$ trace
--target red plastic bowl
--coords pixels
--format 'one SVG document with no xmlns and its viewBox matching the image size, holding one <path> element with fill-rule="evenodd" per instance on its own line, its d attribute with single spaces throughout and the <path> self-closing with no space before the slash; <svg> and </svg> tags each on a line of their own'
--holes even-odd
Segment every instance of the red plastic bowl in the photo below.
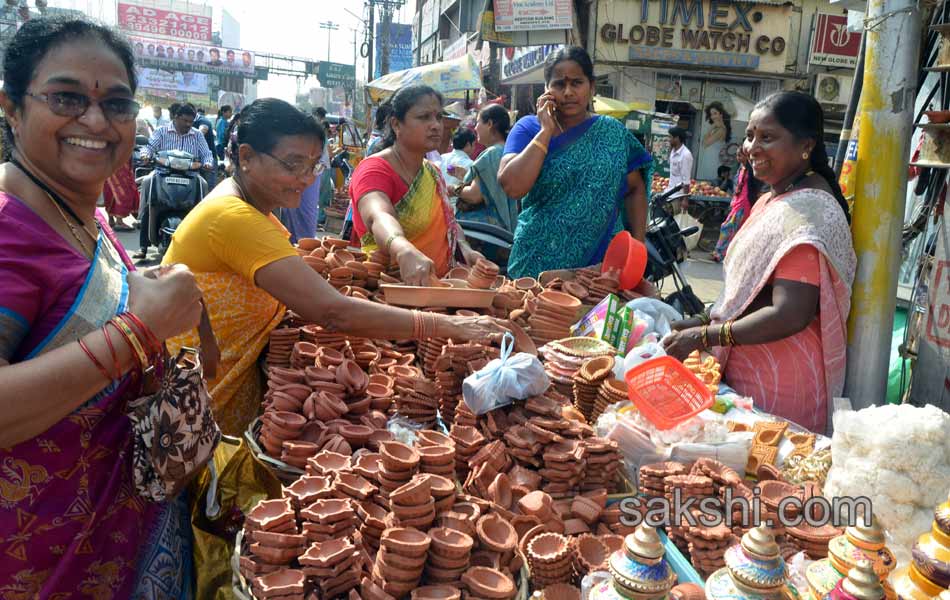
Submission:
<svg viewBox="0 0 950 600">
<path fill-rule="evenodd" d="M 633 368 L 625 374 L 629 398 L 640 412 L 660 430 L 670 429 L 712 406 L 715 400 L 713 395 L 703 383 L 679 361 L 669 356 L 662 356 L 645 362 Z"/>
<path fill-rule="evenodd" d="M 610 270 L 620 270 L 620 289 L 627 290 L 635 288 L 643 278 L 647 263 L 647 250 L 645 245 L 631 236 L 628 231 L 621 231 L 613 239 L 607 249 L 602 265 L 601 273 L 605 273 Z"/>
</svg>

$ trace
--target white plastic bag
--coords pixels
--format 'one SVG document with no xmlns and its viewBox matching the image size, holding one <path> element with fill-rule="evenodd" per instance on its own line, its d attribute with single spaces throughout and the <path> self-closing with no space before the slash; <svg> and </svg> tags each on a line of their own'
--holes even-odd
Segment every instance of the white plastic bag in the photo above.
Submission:
<svg viewBox="0 0 950 600">
<path fill-rule="evenodd" d="M 526 353 L 512 354 L 515 339 L 510 333 L 506 333 L 502 342 L 500 357 L 491 361 L 479 371 L 467 377 L 463 382 L 463 398 L 467 406 L 477 415 L 481 415 L 497 408 L 511 404 L 515 400 L 520 400 L 543 394 L 550 385 L 550 381 L 540 361 L 535 357 Z"/>
<path fill-rule="evenodd" d="M 654 298 L 648 298 L 644 297 L 635 299 L 627 303 L 626 307 L 632 311 L 639 311 L 643 316 L 653 320 L 652 332 L 656 333 L 661 339 L 671 332 L 671 323 L 679 320 L 683 318 L 681 314 L 674 308 L 668 304 Z"/>
</svg>

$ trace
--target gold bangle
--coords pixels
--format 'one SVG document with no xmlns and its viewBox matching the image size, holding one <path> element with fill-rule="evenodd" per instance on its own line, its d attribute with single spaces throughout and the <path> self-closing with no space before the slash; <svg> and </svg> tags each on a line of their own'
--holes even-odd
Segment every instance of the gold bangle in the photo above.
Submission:
<svg viewBox="0 0 950 600">
<path fill-rule="evenodd" d="M 727 341 L 726 343 L 727 338 L 724 338 L 724 332 L 726 325 L 725 323 L 721 324 L 718 332 L 718 336 L 719 346 L 723 347 L 727 346 Z"/>
<path fill-rule="evenodd" d="M 730 320 L 727 324 L 728 326 L 727 330 L 728 338 L 730 346 L 736 346 L 737 344 L 734 337 L 733 332 L 733 328 L 734 320 Z"/>
<path fill-rule="evenodd" d="M 392 233 L 386 241 L 384 246 L 387 253 L 391 252 L 390 251 L 391 245 L 396 238 L 401 237 L 405 237 L 403 233 Z"/>
<path fill-rule="evenodd" d="M 531 144 L 532 145 L 538 147 L 543 153 L 546 156 L 548 152 L 548 148 L 543 144 L 536 139 L 532 139 Z"/>
<path fill-rule="evenodd" d="M 702 325 L 707 325 L 711 324 L 711 319 L 709 315 L 704 312 L 697 315 L 697 317 Z"/>
<path fill-rule="evenodd" d="M 709 349 L 708 334 L 708 325 L 703 325 L 701 329 L 701 341 L 704 349 Z"/>
<path fill-rule="evenodd" d="M 120 331 L 130 344 L 140 364 L 140 368 L 144 371 L 150 364 L 148 356 L 135 332 L 121 318 L 115 317 L 108 322 L 116 327 Z"/>
</svg>

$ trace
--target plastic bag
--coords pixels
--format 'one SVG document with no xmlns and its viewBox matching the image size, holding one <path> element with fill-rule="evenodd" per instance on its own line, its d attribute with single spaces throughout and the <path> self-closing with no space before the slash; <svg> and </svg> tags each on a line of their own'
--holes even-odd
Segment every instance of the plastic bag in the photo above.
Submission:
<svg viewBox="0 0 950 600">
<path fill-rule="evenodd" d="M 653 320 L 652 327 L 648 329 L 645 333 L 654 332 L 661 338 L 667 335 L 671 332 L 671 323 L 683 319 L 682 315 L 674 308 L 668 304 L 654 298 L 643 297 L 635 299 L 627 303 L 627 308 L 633 311 L 642 313 L 638 317 L 644 318 L 649 323 L 650 318 Z"/>
<path fill-rule="evenodd" d="M 676 221 L 678 226 L 681 231 L 694 226 L 698 227 L 698 231 L 692 235 L 684 237 L 684 241 L 688 251 L 694 250 L 698 244 L 702 234 L 703 226 L 699 221 L 686 212 L 682 212 L 674 216 L 674 220 Z"/>
<path fill-rule="evenodd" d="M 477 415 L 481 415 L 497 408 L 511 404 L 515 400 L 520 400 L 543 394 L 550 385 L 550 381 L 540 361 L 535 357 L 526 353 L 511 354 L 514 347 L 514 338 L 510 333 L 506 333 L 502 342 L 500 358 L 492 360 L 481 370 L 463 379 L 463 398 L 467 406 Z"/>
<path fill-rule="evenodd" d="M 281 483 L 267 466 L 256 459 L 242 439 L 223 435 L 209 466 L 192 484 L 190 490 L 192 531 L 194 536 L 194 568 L 197 579 L 195 598 L 199 600 L 223 600 L 233 598 L 231 561 L 236 533 L 243 525 L 244 515 L 261 500 L 281 497 Z"/>
</svg>

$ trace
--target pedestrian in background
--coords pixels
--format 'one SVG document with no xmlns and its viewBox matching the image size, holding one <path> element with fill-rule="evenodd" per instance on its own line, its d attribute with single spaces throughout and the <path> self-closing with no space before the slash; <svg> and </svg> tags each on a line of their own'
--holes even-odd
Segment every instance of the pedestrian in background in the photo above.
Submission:
<svg viewBox="0 0 950 600">
<path fill-rule="evenodd" d="M 471 157 L 476 139 L 475 133 L 463 127 L 457 130 L 452 138 L 453 151 L 443 154 L 440 166 L 443 178 L 450 193 L 449 202 L 454 212 L 457 202 L 457 196 L 453 193 L 457 187 L 464 179 L 472 165 L 473 161 Z"/>
<path fill-rule="evenodd" d="M 216 144 L 215 148 L 219 161 L 224 161 L 225 157 L 224 150 L 227 143 L 226 134 L 229 122 L 234 111 L 230 105 L 225 105 L 219 108 L 217 118 L 215 124 L 215 134 Z"/>
<path fill-rule="evenodd" d="M 501 105 L 490 105 L 480 112 L 477 119 L 476 130 L 478 141 L 487 148 L 477 158 L 457 190 L 458 201 L 457 212 L 458 218 L 487 222 L 501 227 L 513 233 L 516 225 L 518 213 L 516 200 L 509 198 L 498 182 L 498 174 L 506 140 L 511 126 L 508 111 Z"/>
</svg>

